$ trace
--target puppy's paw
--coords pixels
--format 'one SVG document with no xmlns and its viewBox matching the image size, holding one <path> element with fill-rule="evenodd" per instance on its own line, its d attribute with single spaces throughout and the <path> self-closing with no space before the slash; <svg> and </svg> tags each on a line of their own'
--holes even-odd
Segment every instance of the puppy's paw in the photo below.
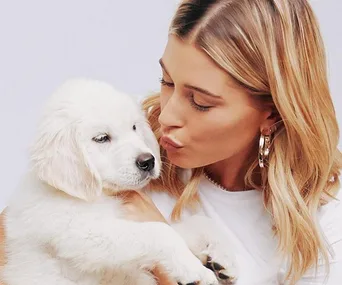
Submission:
<svg viewBox="0 0 342 285">
<path fill-rule="evenodd" d="M 173 261 L 175 262 L 171 268 L 168 268 L 170 275 L 176 280 L 178 284 L 185 285 L 219 285 L 218 281 L 214 273 L 210 270 L 201 264 L 201 262 L 193 255 L 189 251 L 189 255 L 184 253 L 178 257 L 180 258 L 174 258 Z"/>
<path fill-rule="evenodd" d="M 179 278 L 177 284 L 182 285 L 219 285 L 218 279 L 216 277 L 211 270 L 209 270 L 202 265 L 201 264 L 202 268 L 194 274 L 190 272 L 188 272 L 187 276 L 186 276 Z M 190 282 L 188 281 L 193 280 Z"/>
<path fill-rule="evenodd" d="M 226 285 L 230 284 L 234 284 L 238 277 L 238 270 L 236 265 L 235 256 L 228 250 L 224 247 L 220 247 L 219 244 L 209 244 L 207 248 L 200 253 L 198 257 L 202 261 L 203 265 L 214 272 L 220 284 Z"/>
<path fill-rule="evenodd" d="M 212 219 L 202 215 L 195 215 L 172 225 L 175 230 L 181 235 L 192 252 L 196 256 L 201 260 L 202 264 L 214 272 L 218 280 L 220 280 L 220 284 L 234 284 L 238 276 L 238 272 L 232 244 L 227 237 L 218 226 L 214 223 Z"/>
</svg>

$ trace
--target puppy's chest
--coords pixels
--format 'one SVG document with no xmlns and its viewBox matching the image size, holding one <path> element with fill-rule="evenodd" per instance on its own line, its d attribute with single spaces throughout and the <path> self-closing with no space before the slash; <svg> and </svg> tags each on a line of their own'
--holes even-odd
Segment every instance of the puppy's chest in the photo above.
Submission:
<svg viewBox="0 0 342 285">
<path fill-rule="evenodd" d="M 105 212 L 102 214 L 110 214 L 116 217 L 121 216 L 123 215 L 123 211 L 122 202 L 118 197 L 102 194 L 96 201 L 92 202 L 92 206 L 91 207 L 95 210 L 93 211 L 102 209 L 102 210 L 98 212 Z"/>
<path fill-rule="evenodd" d="M 72 223 L 68 225 L 72 227 L 75 226 L 79 230 L 84 231 L 86 228 L 88 233 L 92 230 L 92 225 L 99 224 L 106 226 L 102 221 L 111 221 L 114 223 L 117 218 L 123 217 L 123 213 L 122 202 L 114 196 L 101 195 L 97 200 L 90 203 L 82 203 L 74 205 L 72 211 L 69 212 L 69 219 L 73 220 L 73 216 L 76 215 L 82 217 L 81 222 L 76 224 Z M 54 254 L 50 254 L 50 257 L 53 258 L 60 269 L 61 274 L 66 278 L 76 284 L 85 285 L 104 285 L 131 284 L 126 282 L 129 278 L 129 273 L 122 270 L 105 270 L 95 273 L 91 273 L 81 272 L 74 268 L 72 264 L 67 260 L 59 259 Z"/>
</svg>

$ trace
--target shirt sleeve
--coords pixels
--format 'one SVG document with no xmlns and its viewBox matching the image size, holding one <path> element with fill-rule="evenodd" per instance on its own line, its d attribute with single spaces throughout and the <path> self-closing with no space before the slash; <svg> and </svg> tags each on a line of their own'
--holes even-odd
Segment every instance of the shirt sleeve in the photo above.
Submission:
<svg viewBox="0 0 342 285">
<path fill-rule="evenodd" d="M 307 271 L 305 275 L 302 278 L 296 285 L 314 285 L 318 284 L 331 285 L 335 285 L 342 284 L 342 202 L 334 200 L 321 208 L 321 216 L 320 225 L 326 239 L 330 247 L 330 251 L 332 255 L 329 259 L 330 259 L 329 266 L 329 272 L 326 271 L 326 266 L 321 261 L 316 271 L 315 268 L 313 268 Z"/>
</svg>

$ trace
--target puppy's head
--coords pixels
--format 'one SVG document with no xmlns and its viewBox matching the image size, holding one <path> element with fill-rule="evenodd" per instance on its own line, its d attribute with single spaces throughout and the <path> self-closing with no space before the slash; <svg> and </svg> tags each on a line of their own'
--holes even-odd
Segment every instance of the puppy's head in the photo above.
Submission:
<svg viewBox="0 0 342 285">
<path fill-rule="evenodd" d="M 52 96 L 47 105 L 38 130 L 38 136 L 32 148 L 31 158 L 33 169 L 41 180 L 73 196 L 87 200 L 93 199 L 101 194 L 103 188 L 113 191 L 128 189 L 139 189 L 145 186 L 150 180 L 159 177 L 161 167 L 159 147 L 155 137 L 148 124 L 140 107 L 128 96 L 115 90 L 109 85 L 99 81 L 80 79 L 75 79 L 65 83 Z"/>
</svg>

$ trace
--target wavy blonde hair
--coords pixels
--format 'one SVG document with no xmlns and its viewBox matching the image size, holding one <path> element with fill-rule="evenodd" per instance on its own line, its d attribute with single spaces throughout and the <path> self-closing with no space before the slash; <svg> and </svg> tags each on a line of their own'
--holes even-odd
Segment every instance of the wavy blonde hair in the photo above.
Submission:
<svg viewBox="0 0 342 285">
<path fill-rule="evenodd" d="M 329 251 L 322 234 L 316 222 L 316 216 L 318 208 L 336 195 L 340 183 L 339 178 L 342 161 L 341 153 L 338 149 L 339 131 L 334 108 L 328 87 L 325 52 L 317 20 L 307 0 L 187 0 L 181 2 L 172 21 L 169 32 L 203 50 L 220 68 L 224 70 L 252 95 L 272 107 L 282 120 L 278 122 L 278 129 L 272 143 L 272 148 L 267 167 L 260 170 L 258 166 L 257 153 L 245 177 L 246 184 L 262 191 L 266 208 L 272 217 L 274 231 L 279 240 L 279 251 L 289 259 L 288 279 L 292 285 L 311 267 L 317 266 L 319 258 L 328 261 Z M 198 202 L 197 188 L 203 168 L 194 169 L 190 181 L 185 186 L 180 180 L 177 167 L 171 164 L 162 149 L 164 167 L 163 176 L 152 185 L 154 189 L 163 189 L 179 199 L 171 216 L 177 220 L 185 206 L 196 206 Z M 159 140 L 161 134 L 158 119 L 160 111 L 159 94 L 147 98 L 143 104 L 152 127 Z M 253 174 L 261 171 L 262 185 L 256 183 Z"/>
</svg>

